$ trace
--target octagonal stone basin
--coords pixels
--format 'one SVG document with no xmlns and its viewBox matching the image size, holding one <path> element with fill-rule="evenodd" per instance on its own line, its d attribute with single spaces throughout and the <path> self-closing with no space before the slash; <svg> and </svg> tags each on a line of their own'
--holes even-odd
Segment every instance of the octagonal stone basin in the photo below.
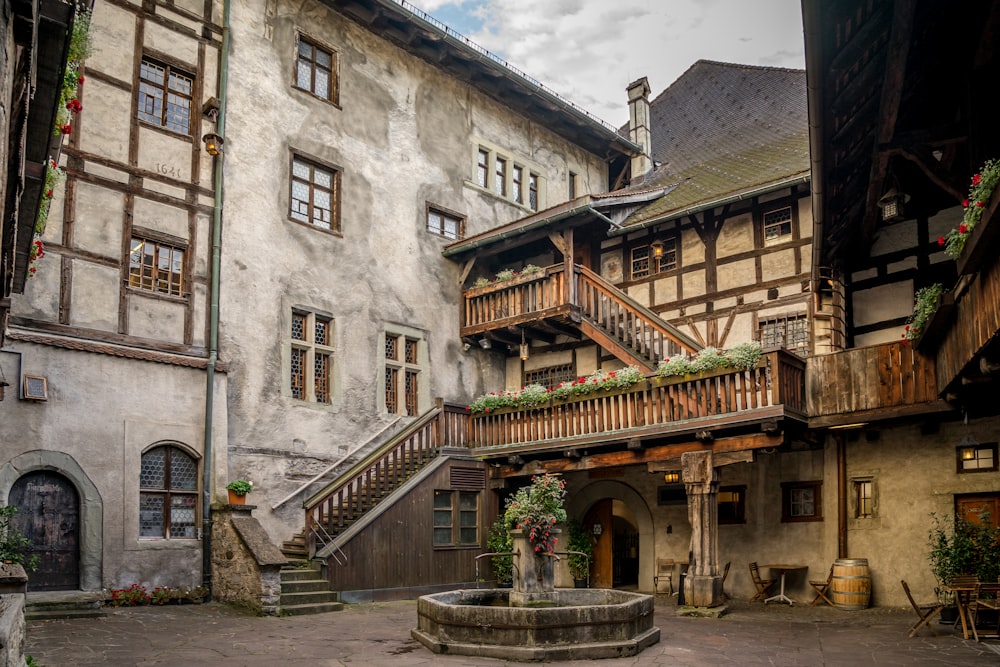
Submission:
<svg viewBox="0 0 1000 667">
<path fill-rule="evenodd" d="M 654 601 L 652 596 L 608 589 L 554 589 L 546 601 L 528 606 L 510 606 L 510 589 L 465 589 L 423 596 L 418 599 L 418 627 L 411 631 L 412 636 L 433 652 L 529 661 L 608 658 L 632 656 L 659 641 L 660 629 L 653 626 Z"/>
</svg>

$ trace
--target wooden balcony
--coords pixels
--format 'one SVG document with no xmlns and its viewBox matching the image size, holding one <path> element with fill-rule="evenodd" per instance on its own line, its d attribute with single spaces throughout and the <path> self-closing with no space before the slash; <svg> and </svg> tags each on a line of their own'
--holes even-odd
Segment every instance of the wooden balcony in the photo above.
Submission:
<svg viewBox="0 0 1000 667">
<path fill-rule="evenodd" d="M 808 361 L 806 374 L 807 406 L 810 427 L 817 428 L 868 422 L 951 410 L 950 406 L 938 397 L 934 358 L 915 350 L 901 341 L 885 344 L 851 349 L 836 353 L 811 357 Z"/>
<path fill-rule="evenodd" d="M 636 444 L 646 440 L 693 440 L 696 433 L 752 431 L 760 434 L 762 423 L 774 423 L 789 418 L 805 423 L 805 363 L 786 351 L 773 351 L 763 356 L 755 368 L 745 371 L 726 369 L 686 377 L 648 378 L 624 390 L 594 393 L 562 400 L 554 399 L 544 406 L 525 410 L 511 410 L 472 416 L 470 421 L 469 442 L 475 456 L 496 457 L 530 453 L 557 452 L 588 445 Z"/>
</svg>

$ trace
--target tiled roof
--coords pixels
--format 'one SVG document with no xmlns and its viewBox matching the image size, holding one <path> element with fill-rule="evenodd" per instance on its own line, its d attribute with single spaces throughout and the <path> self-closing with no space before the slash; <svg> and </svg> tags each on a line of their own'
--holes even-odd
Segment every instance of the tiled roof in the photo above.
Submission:
<svg viewBox="0 0 1000 667">
<path fill-rule="evenodd" d="M 207 359 L 203 357 L 196 357 L 147 349 L 130 347 L 90 340 L 11 329 L 8 333 L 7 339 L 67 349 L 108 355 L 117 357 L 199 369 L 207 369 Z M 220 361 L 216 366 L 217 372 L 227 372 L 227 365 Z"/>
<path fill-rule="evenodd" d="M 625 222 L 627 226 L 658 218 L 800 175 L 808 175 L 810 165 L 805 70 L 741 65 L 699 60 L 651 102 L 652 157 L 658 166 L 644 180 L 617 193 L 640 191 L 681 181 L 680 185 L 665 196 L 637 211 Z"/>
</svg>

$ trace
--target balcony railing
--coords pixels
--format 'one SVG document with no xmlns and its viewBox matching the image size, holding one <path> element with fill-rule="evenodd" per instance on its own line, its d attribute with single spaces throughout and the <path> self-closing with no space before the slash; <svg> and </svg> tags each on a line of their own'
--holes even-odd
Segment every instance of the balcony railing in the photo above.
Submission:
<svg viewBox="0 0 1000 667">
<path fill-rule="evenodd" d="M 462 335 L 472 335 L 496 328 L 500 325 L 509 326 L 543 317 L 568 313 L 571 299 L 567 291 L 571 284 L 566 281 L 562 263 L 547 268 L 541 272 L 501 283 L 466 290 Z"/>
<path fill-rule="evenodd" d="M 629 388 L 612 392 L 601 391 L 564 400 L 555 399 L 543 406 L 531 409 L 510 410 L 473 416 L 470 425 L 470 444 L 474 449 L 501 448 L 505 450 L 559 448 L 616 437 L 650 437 L 721 427 L 754 420 L 793 416 L 804 421 L 805 401 L 804 361 L 786 351 L 773 351 L 763 356 L 756 367 L 745 371 L 726 369 L 685 377 L 649 378 Z"/>
</svg>

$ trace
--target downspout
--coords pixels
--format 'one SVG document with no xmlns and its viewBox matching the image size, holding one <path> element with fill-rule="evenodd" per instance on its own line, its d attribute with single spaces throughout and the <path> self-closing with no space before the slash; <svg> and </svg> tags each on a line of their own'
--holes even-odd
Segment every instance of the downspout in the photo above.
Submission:
<svg viewBox="0 0 1000 667">
<path fill-rule="evenodd" d="M 846 445 L 844 433 L 838 432 L 833 436 L 836 444 L 837 466 L 837 505 L 838 559 L 848 558 L 847 503 L 847 478 Z"/>
<path fill-rule="evenodd" d="M 218 357 L 220 284 L 221 238 L 224 152 L 214 158 L 214 206 L 212 224 L 210 296 L 209 354 L 206 369 L 206 395 L 205 402 L 203 488 L 202 493 L 203 584 L 211 598 L 212 590 L 212 530 L 211 509 L 213 473 L 214 376 Z M 225 138 L 225 127 L 230 34 L 230 0 L 223 0 L 223 18 L 219 81 L 218 85 L 219 107 L 215 133 Z"/>
</svg>

